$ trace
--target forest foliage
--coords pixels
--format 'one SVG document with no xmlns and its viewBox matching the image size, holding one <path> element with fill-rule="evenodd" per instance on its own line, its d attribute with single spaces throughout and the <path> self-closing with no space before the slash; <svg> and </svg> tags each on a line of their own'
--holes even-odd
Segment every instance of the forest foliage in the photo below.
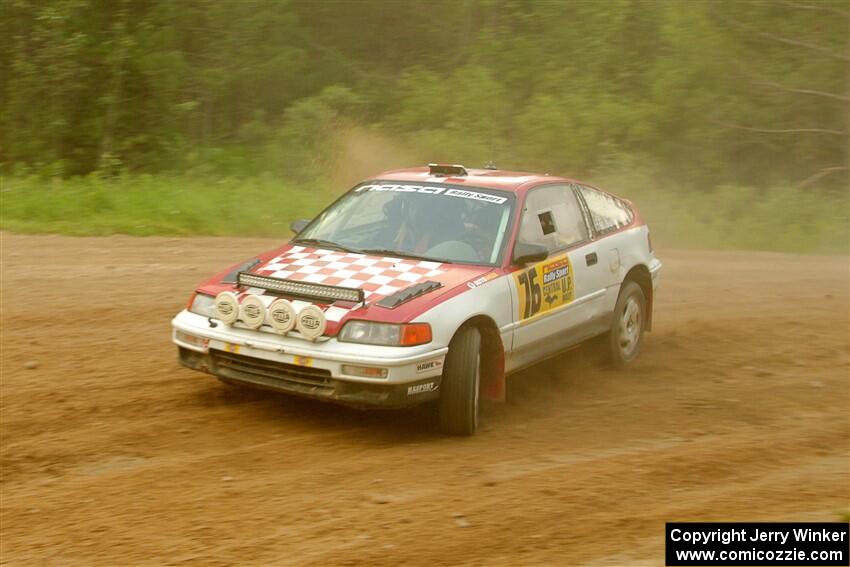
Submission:
<svg viewBox="0 0 850 567">
<path fill-rule="evenodd" d="M 392 167 L 439 161 L 545 171 L 593 180 L 616 178 L 628 191 L 632 178 L 641 180 L 640 194 L 654 188 L 690 199 L 739 187 L 758 195 L 778 192 L 834 206 L 847 195 L 850 56 L 846 0 L 777 0 L 772 2 L 629 0 L 583 1 L 473 0 L 0 0 L 0 168 L 11 187 L 33 186 L 8 179 L 128 176 L 146 174 L 216 179 L 260 176 L 290 187 L 349 182 L 373 166 Z"/>
</svg>

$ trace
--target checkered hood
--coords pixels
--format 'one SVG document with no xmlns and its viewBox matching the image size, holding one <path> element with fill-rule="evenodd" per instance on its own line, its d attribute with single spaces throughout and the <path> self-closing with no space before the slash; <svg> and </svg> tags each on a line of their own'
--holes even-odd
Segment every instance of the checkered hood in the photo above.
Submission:
<svg viewBox="0 0 850 567">
<path fill-rule="evenodd" d="M 446 272 L 442 264 L 438 262 L 376 256 L 294 246 L 254 271 L 256 274 L 297 281 L 343 287 L 362 289 L 367 300 L 371 302 L 422 281 L 436 278 Z"/>
<path fill-rule="evenodd" d="M 384 257 L 299 246 L 291 246 L 272 253 L 270 259 L 250 271 L 255 274 L 296 281 L 342 287 L 362 289 L 370 310 L 381 299 L 413 285 L 431 280 L 442 283 L 445 288 L 424 295 L 427 301 L 431 301 L 448 288 L 461 284 L 484 272 L 487 268 L 443 264 L 439 262 L 393 257 Z M 292 300 L 296 312 L 311 302 L 322 309 L 328 322 L 328 334 L 335 334 L 337 326 L 352 310 L 363 309 L 359 306 L 340 302 L 330 305 L 302 300 Z M 264 302 L 270 303 L 274 298 L 260 289 L 251 288 L 244 292 L 260 295 Z"/>
</svg>

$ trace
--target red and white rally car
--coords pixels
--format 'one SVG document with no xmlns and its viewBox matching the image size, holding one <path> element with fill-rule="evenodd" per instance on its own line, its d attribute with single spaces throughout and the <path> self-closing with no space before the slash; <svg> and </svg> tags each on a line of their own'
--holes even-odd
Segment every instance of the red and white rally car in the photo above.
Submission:
<svg viewBox="0 0 850 567">
<path fill-rule="evenodd" d="M 504 399 L 506 374 L 556 354 L 587 339 L 604 334 L 607 354 L 617 366 L 637 357 L 645 330 L 650 329 L 653 297 L 662 263 L 654 255 L 647 228 L 633 204 L 582 182 L 548 175 L 431 164 L 427 167 L 390 171 L 355 186 L 311 221 L 297 221 L 291 226 L 296 235 L 288 244 L 231 267 L 198 286 L 187 307 L 173 319 L 173 335 L 182 365 L 215 374 L 219 379 L 361 406 L 399 407 L 438 399 L 440 425 L 446 433 L 472 435 L 478 424 L 479 398 Z"/>
</svg>

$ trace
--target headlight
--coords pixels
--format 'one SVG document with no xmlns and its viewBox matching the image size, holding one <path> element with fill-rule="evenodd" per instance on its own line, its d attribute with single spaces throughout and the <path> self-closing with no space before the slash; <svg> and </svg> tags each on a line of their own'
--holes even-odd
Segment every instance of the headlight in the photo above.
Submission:
<svg viewBox="0 0 850 567">
<path fill-rule="evenodd" d="M 264 324 L 266 313 L 266 309 L 265 305 L 259 296 L 251 294 L 244 297 L 241 303 L 239 311 L 239 316 L 242 322 L 251 329 L 257 329 Z"/>
<path fill-rule="evenodd" d="M 270 324 L 278 333 L 285 334 L 295 326 L 297 316 L 294 308 L 288 300 L 280 298 L 272 302 L 268 309 L 269 321 Z"/>
<path fill-rule="evenodd" d="M 354 320 L 345 324 L 338 336 L 339 341 L 365 344 L 391 346 L 411 346 L 428 343 L 432 340 L 431 327 L 426 323 L 396 324 L 377 323 L 365 321 Z"/>
<path fill-rule="evenodd" d="M 214 301 L 214 311 L 216 315 L 221 321 L 227 325 L 231 325 L 235 323 L 239 317 L 239 313 L 240 307 L 238 298 L 235 293 L 228 291 L 223 291 L 217 295 Z"/>
<path fill-rule="evenodd" d="M 303 336 L 313 341 L 323 334 L 326 328 L 326 319 L 322 310 L 314 305 L 307 305 L 298 312 L 296 319 L 296 326 Z"/>
<path fill-rule="evenodd" d="M 207 317 L 214 317 L 214 297 L 200 293 L 196 293 L 189 307 L 190 312 Z"/>
</svg>

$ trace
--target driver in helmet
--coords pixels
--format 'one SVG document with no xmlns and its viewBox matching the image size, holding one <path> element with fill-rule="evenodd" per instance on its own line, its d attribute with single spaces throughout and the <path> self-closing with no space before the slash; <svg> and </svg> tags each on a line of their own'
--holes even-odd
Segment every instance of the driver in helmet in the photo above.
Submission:
<svg viewBox="0 0 850 567">
<path fill-rule="evenodd" d="M 394 244 L 397 250 L 419 254 L 423 254 L 435 246 L 443 242 L 462 238 L 464 231 L 462 218 L 463 204 L 454 198 L 430 195 L 408 194 L 403 198 L 402 213 L 402 222 Z"/>
</svg>

